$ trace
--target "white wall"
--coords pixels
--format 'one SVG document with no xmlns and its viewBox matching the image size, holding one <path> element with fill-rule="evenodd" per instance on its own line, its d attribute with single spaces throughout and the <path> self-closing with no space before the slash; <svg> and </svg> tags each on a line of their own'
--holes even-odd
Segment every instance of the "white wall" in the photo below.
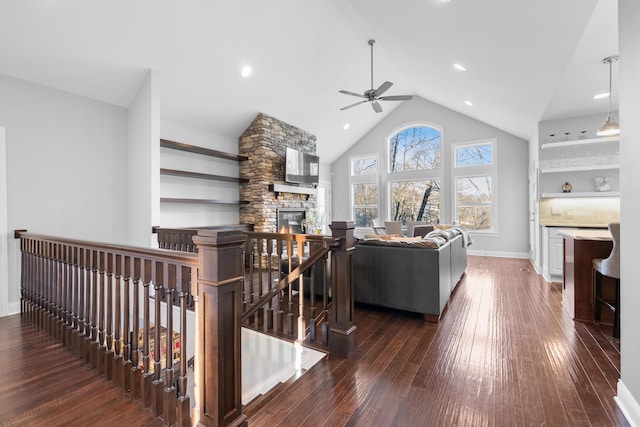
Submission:
<svg viewBox="0 0 640 427">
<path fill-rule="evenodd" d="M 235 224 L 239 223 L 239 205 L 206 204 L 162 203 L 160 207 L 160 217 L 158 225 L 165 227 L 190 227 Z M 231 182 L 188 178 L 162 175 L 160 179 L 160 197 L 239 200 L 239 184 Z M 160 148 L 160 166 L 164 168 L 235 177 L 239 176 L 239 162 L 170 149 Z M 161 119 L 161 138 L 233 154 L 238 154 L 238 137 L 224 135 L 192 127 L 167 119 Z"/>
<path fill-rule="evenodd" d="M 640 171 L 640 119 L 640 86 L 638 78 L 640 70 L 640 4 L 637 0 L 619 0 L 619 71 L 620 79 L 619 102 L 621 133 L 620 149 L 621 157 L 621 335 L 621 379 L 618 385 L 618 403 L 632 425 L 640 425 L 640 337 L 640 312 L 637 308 L 640 303 L 640 286 L 638 282 L 640 275 L 640 247 L 637 243 L 640 239 L 640 223 L 637 219 L 640 208 Z"/>
<path fill-rule="evenodd" d="M 0 126 L 6 127 L 7 185 L 7 227 L 9 231 L 25 228 L 32 232 L 107 242 L 126 242 L 127 210 L 127 114 L 126 109 L 6 76 L 0 74 Z M 9 283 L 8 296 L 9 312 L 19 310 L 19 275 L 18 240 L 9 238 Z"/>
<path fill-rule="evenodd" d="M 129 158 L 128 169 L 128 210 L 129 218 L 128 243 L 135 245 L 149 247 L 157 247 L 157 242 L 152 232 L 152 226 L 157 225 L 159 221 L 160 204 L 159 199 L 160 176 L 159 172 L 160 110 L 158 74 L 151 69 L 134 98 L 128 111 L 128 154 Z"/>
<path fill-rule="evenodd" d="M 7 208 L 7 182 L 6 139 L 6 131 L 4 127 L 0 127 L 0 316 L 4 316 L 8 314 L 9 309 L 8 305 L 9 297 L 8 266 L 8 242 L 13 233 L 9 233 L 7 218 L 8 213 Z"/>
<path fill-rule="evenodd" d="M 444 163 L 444 185 L 441 191 L 442 203 L 443 223 L 451 223 L 452 195 L 450 179 L 451 173 L 449 158 L 451 151 L 451 144 L 495 138 L 497 142 L 498 187 L 498 213 L 499 229 L 497 234 L 474 234 L 474 244 L 469 248 L 471 253 L 508 256 L 528 257 L 528 189 L 527 185 L 528 155 L 528 146 L 526 141 L 464 115 L 419 97 L 414 97 L 412 101 L 402 103 L 336 161 L 332 164 L 333 182 L 333 220 L 349 220 L 349 156 L 378 153 L 382 166 L 386 157 L 386 139 L 395 128 L 415 122 L 428 122 L 443 128 L 441 153 L 446 157 Z M 387 209 L 384 199 L 380 217 L 385 218 Z"/>
</svg>

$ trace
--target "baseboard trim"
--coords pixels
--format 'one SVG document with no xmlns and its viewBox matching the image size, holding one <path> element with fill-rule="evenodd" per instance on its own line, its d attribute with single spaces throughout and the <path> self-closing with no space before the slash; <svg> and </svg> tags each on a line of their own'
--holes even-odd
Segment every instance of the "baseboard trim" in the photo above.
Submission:
<svg viewBox="0 0 640 427">
<path fill-rule="evenodd" d="M 631 426 L 640 426 L 640 405 L 634 398 L 621 379 L 617 383 L 617 395 L 613 398 Z"/>
<path fill-rule="evenodd" d="M 12 315 L 21 313 L 20 312 L 20 303 L 19 301 L 17 302 L 13 302 L 8 304 L 8 311 L 7 315 Z"/>
<path fill-rule="evenodd" d="M 521 252 L 513 252 L 491 251 L 473 250 L 467 249 L 467 255 L 478 256 L 484 256 L 506 258 L 510 258 L 529 259 L 530 257 L 528 253 L 524 252 L 520 253 Z"/>
</svg>

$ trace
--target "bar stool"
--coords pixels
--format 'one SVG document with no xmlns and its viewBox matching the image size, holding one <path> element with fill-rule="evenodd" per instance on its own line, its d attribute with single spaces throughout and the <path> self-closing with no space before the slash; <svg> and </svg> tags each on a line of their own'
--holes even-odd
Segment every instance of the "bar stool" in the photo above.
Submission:
<svg viewBox="0 0 640 427">
<path fill-rule="evenodd" d="M 613 337 L 620 338 L 620 309 L 619 305 L 620 301 L 620 223 L 610 223 L 609 227 L 613 240 L 613 247 L 609 256 L 604 259 L 593 259 L 593 274 L 595 297 L 594 318 L 596 322 L 600 322 L 602 305 L 606 306 L 614 312 Z M 603 276 L 611 277 L 615 279 L 615 295 L 613 299 L 605 298 L 602 293 L 602 286 Z"/>
</svg>

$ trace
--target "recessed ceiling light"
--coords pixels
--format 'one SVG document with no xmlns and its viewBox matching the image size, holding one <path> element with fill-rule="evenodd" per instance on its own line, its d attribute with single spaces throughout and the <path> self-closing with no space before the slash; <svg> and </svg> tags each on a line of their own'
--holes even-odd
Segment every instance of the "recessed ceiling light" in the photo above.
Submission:
<svg viewBox="0 0 640 427">
<path fill-rule="evenodd" d="M 347 124 L 344 124 L 343 128 L 344 130 L 348 130 L 350 128 L 350 124 L 349 123 L 345 123 Z"/>
<path fill-rule="evenodd" d="M 603 99 L 609 97 L 609 93 L 601 93 L 596 95 L 595 96 L 594 94 L 593 99 L 597 100 L 599 99 Z"/>
<path fill-rule="evenodd" d="M 458 63 L 454 63 L 453 66 L 456 70 L 462 71 L 466 71 L 466 68 L 462 65 Z"/>
<path fill-rule="evenodd" d="M 467 100 L 465 100 L 464 103 L 468 106 L 473 106 L 473 103 L 471 101 Z"/>
<path fill-rule="evenodd" d="M 252 68 L 247 65 L 246 65 L 242 67 L 241 72 L 241 76 L 246 78 L 247 77 L 252 74 Z"/>
</svg>

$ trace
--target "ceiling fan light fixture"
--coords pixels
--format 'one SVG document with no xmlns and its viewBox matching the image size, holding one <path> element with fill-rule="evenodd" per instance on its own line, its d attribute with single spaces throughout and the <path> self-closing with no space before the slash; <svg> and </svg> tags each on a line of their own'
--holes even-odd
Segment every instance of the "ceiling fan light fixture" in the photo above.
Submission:
<svg viewBox="0 0 640 427">
<path fill-rule="evenodd" d="M 394 84 L 389 81 L 384 81 L 376 90 L 373 85 L 374 80 L 373 77 L 373 47 L 375 43 L 375 40 L 371 39 L 367 41 L 371 51 L 371 88 L 367 90 L 362 94 L 345 90 L 339 90 L 340 93 L 361 98 L 363 98 L 363 100 L 339 109 L 342 111 L 363 103 L 369 102 L 376 113 L 382 113 L 382 107 L 378 101 L 403 101 L 412 99 L 412 95 L 403 95 L 381 96 L 384 93 Z"/>
<path fill-rule="evenodd" d="M 618 60 L 620 58 L 616 55 L 613 55 L 603 59 L 602 62 L 609 65 L 609 110 L 607 118 L 604 123 L 601 127 L 597 132 L 597 136 L 614 136 L 620 134 L 620 127 L 619 125 L 613 116 L 612 111 L 612 95 L 611 97 L 612 89 L 612 63 Z"/>
</svg>

